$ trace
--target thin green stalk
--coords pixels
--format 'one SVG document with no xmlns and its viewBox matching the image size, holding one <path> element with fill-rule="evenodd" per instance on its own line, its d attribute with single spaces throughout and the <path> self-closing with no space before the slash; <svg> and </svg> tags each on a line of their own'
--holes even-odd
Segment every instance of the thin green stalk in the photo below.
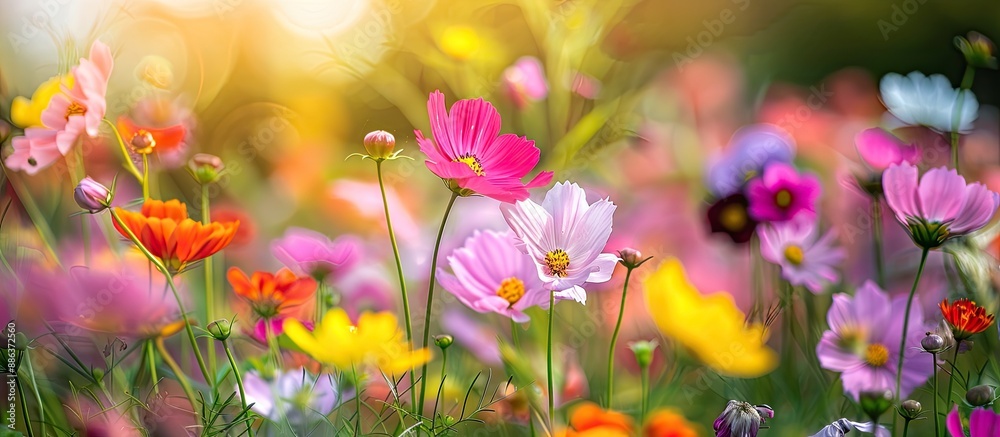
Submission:
<svg viewBox="0 0 1000 437">
<path fill-rule="evenodd" d="M 167 283 L 177 302 L 187 335 L 195 354 L 201 372 L 206 382 L 212 384 L 214 379 L 209 372 L 202 356 L 188 316 L 182 300 L 173 281 L 173 277 L 169 271 L 158 258 L 154 255 L 142 244 L 129 227 L 123 223 L 114 208 L 109 208 L 110 213 L 115 223 L 126 232 L 127 236 L 137 247 L 164 276 Z"/>
<path fill-rule="evenodd" d="M 427 299 L 424 322 L 424 329 L 422 347 L 428 348 L 430 336 L 430 327 L 436 276 L 437 263 L 440 246 L 447 221 L 455 202 L 459 194 L 453 192 L 445 210 L 438 232 L 432 255 L 429 277 Z M 426 389 L 426 380 L 428 363 L 424 363 L 421 368 L 420 394 L 419 392 L 417 414 L 421 414 L 424 406 Z"/>
<path fill-rule="evenodd" d="M 247 405 L 245 391 L 243 382 L 239 368 L 228 344 L 227 340 L 222 340 L 222 345 L 233 371 L 237 384 L 241 400 L 241 404 L 243 411 L 247 411 Z M 247 434 L 248 432 L 249 437 L 253 437 L 252 425 L 252 421 L 248 420 L 246 422 Z"/>
<path fill-rule="evenodd" d="M 152 341 L 147 341 L 146 344 L 147 362 L 148 362 L 151 381 L 154 393 L 159 393 L 158 386 L 158 376 L 156 368 L 155 355 L 154 345 Z"/>
<path fill-rule="evenodd" d="M 163 342 L 163 337 L 157 337 L 155 340 L 155 345 L 163 360 L 167 365 L 173 371 L 185 394 L 191 404 L 193 410 L 197 411 L 198 406 L 194 392 L 187 377 L 182 371 L 174 359 L 170 355 Z M 196 414 L 200 423 L 200 415 Z"/>
<path fill-rule="evenodd" d="M 909 424 L 911 420 L 907 419 L 904 422 L 903 432 L 902 437 L 906 437 L 907 436 Z M 873 435 L 877 435 L 874 430 L 873 432 Z"/>
<path fill-rule="evenodd" d="M 607 374 L 607 408 L 612 408 L 614 369 L 614 361 L 615 349 L 623 318 L 629 281 L 633 269 L 630 266 L 627 270 L 621 300 L 619 312 L 617 320 L 610 343 L 608 359 Z"/>
<path fill-rule="evenodd" d="M 15 375 L 15 384 L 17 393 L 17 397 L 18 396 L 22 414 L 24 418 L 24 424 L 28 437 L 34 437 L 33 429 L 30 422 L 30 418 L 28 411 L 27 404 L 22 385 L 21 381 L 19 376 Z"/>
<path fill-rule="evenodd" d="M 362 408 L 361 399 L 360 376 L 355 367 L 354 363 L 352 361 L 352 375 L 354 379 L 355 393 L 354 400 L 355 398 L 356 412 L 355 431 L 354 436 L 361 436 L 361 422 Z"/>
<path fill-rule="evenodd" d="M 389 208 L 385 191 L 384 182 L 382 172 L 382 161 L 376 160 L 377 177 L 381 194 L 388 235 L 389 237 L 394 257 L 401 294 L 404 316 L 406 334 L 407 342 L 412 344 L 412 323 L 409 302 L 403 270 L 401 262 L 400 254 L 390 216 Z M 411 405 L 416 405 L 416 390 L 410 390 L 411 401 Z M 413 368 L 409 369 L 411 385 L 415 380 L 415 374 Z"/>
<path fill-rule="evenodd" d="M 885 273 L 883 255 L 882 226 L 882 210 L 881 199 L 877 194 L 872 197 L 872 224 L 874 252 L 876 271 L 876 279 L 878 284 L 881 288 L 885 288 Z"/>
<path fill-rule="evenodd" d="M 931 353 L 932 357 L 933 372 L 932 381 L 932 389 L 933 411 L 935 435 L 940 435 L 939 418 L 938 383 L 938 373 L 936 353 Z"/>
<path fill-rule="evenodd" d="M 640 375 L 641 379 L 641 398 L 640 419 L 640 423 L 645 423 L 645 420 L 648 408 L 649 388 L 649 366 L 642 366 Z"/>
<path fill-rule="evenodd" d="M 896 387 L 895 394 L 897 401 L 900 400 L 901 377 L 902 373 L 904 356 L 906 349 L 907 334 L 909 326 L 909 318 L 910 312 L 917 287 L 930 249 L 924 248 L 922 251 L 921 257 L 917 272 L 907 300 L 904 315 L 904 319 L 897 368 Z"/>
<path fill-rule="evenodd" d="M 750 318 L 761 317 L 763 310 L 764 301 L 763 290 L 763 278 L 759 266 L 760 243 L 757 234 L 752 234 L 750 244 L 750 262 L 753 300 L 752 304 Z"/>
<path fill-rule="evenodd" d="M 547 334 L 547 386 L 548 408 L 548 429 L 553 431 L 554 417 L 554 391 L 553 368 L 553 338 L 552 334 L 553 328 L 554 310 L 555 300 L 554 295 L 555 291 L 550 291 Z"/>
<path fill-rule="evenodd" d="M 137 181 L 142 182 L 143 180 L 143 176 L 135 166 L 121 135 L 114 123 L 106 119 L 102 120 L 110 126 L 117 140 L 126 170 L 135 177 Z"/>
<path fill-rule="evenodd" d="M 143 166 L 142 175 L 142 186 L 143 196 L 144 200 L 150 198 L 149 191 L 149 175 L 148 154 L 144 153 L 142 155 L 142 162 Z"/>
<path fill-rule="evenodd" d="M 315 310 L 314 321 L 317 325 L 321 322 L 324 312 L 324 294 L 325 288 L 324 281 L 319 281 L 315 294 Z"/>
<path fill-rule="evenodd" d="M 29 377 L 31 381 L 31 387 L 38 406 L 40 429 L 41 435 L 46 436 L 46 420 L 45 407 L 41 397 L 34 371 L 30 356 L 30 350 L 24 350 L 23 358 L 27 366 Z"/>
<path fill-rule="evenodd" d="M 952 131 L 950 135 L 953 168 L 960 174 L 959 165 L 959 127 L 961 119 L 962 108 L 964 103 L 965 93 L 961 92 L 962 91 L 970 89 L 974 79 L 975 68 L 971 65 L 967 64 L 960 87 L 960 91 L 952 116 Z"/>
<path fill-rule="evenodd" d="M 955 373 L 958 371 L 957 364 L 961 342 L 961 340 L 957 340 L 954 349 L 952 364 L 952 370 L 950 374 L 947 395 L 947 401 L 946 405 L 950 406 L 951 404 L 953 385 L 955 377 Z"/>
<path fill-rule="evenodd" d="M 6 166 L 0 166 L 4 169 L 5 175 L 10 184 L 29 217 L 32 224 L 38 233 L 49 260 L 63 270 L 63 266 L 59 258 L 54 249 L 55 237 L 48 222 L 29 191 L 22 184 L 13 182 L 14 180 L 6 170 Z"/>
<path fill-rule="evenodd" d="M 276 339 L 269 319 L 264 319 L 263 321 L 265 325 L 265 339 L 267 343 L 269 354 L 271 356 L 275 370 L 279 370 L 282 366 L 281 361 L 280 351 L 277 345 Z"/>
<path fill-rule="evenodd" d="M 205 296 L 207 324 L 212 322 L 216 319 L 215 308 L 216 301 L 215 290 L 215 267 L 213 261 L 213 256 L 209 256 L 204 259 Z M 201 219 L 202 223 L 207 224 L 211 221 L 209 192 L 207 184 L 201 184 Z M 210 370 L 214 371 L 217 367 L 215 347 L 210 344 L 208 350 L 208 365 Z"/>
</svg>

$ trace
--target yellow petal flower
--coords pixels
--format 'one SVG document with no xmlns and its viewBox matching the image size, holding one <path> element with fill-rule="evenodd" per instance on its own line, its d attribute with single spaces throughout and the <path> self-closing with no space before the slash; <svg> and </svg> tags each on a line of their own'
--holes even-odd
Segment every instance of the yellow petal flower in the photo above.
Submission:
<svg viewBox="0 0 1000 437">
<path fill-rule="evenodd" d="M 332 365 L 342 370 L 348 370 L 355 366 L 374 365 L 386 373 L 398 374 L 427 362 L 432 358 L 429 349 L 413 350 L 405 340 L 395 315 L 389 312 L 372 313 L 366 312 L 360 315 L 357 325 L 352 324 L 351 320 L 343 309 L 337 308 L 329 311 L 311 333 L 299 321 L 292 319 L 286 320 L 283 327 L 285 333 L 298 347 L 318 361 Z"/>
<path fill-rule="evenodd" d="M 766 374 L 777 366 L 777 355 L 765 344 L 767 333 L 765 327 L 757 323 L 746 326 L 744 313 L 737 308 L 730 294 L 722 292 L 704 296 L 688 281 L 683 266 L 677 259 L 671 258 L 661 264 L 653 274 L 645 280 L 644 285 L 648 309 L 661 332 L 686 347 L 703 363 L 721 374 L 737 377 L 750 378 Z"/>
<path fill-rule="evenodd" d="M 18 96 L 13 99 L 11 106 L 11 121 L 17 126 L 22 128 L 42 126 L 41 117 L 42 112 L 47 108 L 53 96 L 61 92 L 60 86 L 65 82 L 67 86 L 72 86 L 72 75 L 66 75 L 64 76 L 55 76 L 40 84 L 33 94 L 30 100 L 22 96 Z"/>
</svg>

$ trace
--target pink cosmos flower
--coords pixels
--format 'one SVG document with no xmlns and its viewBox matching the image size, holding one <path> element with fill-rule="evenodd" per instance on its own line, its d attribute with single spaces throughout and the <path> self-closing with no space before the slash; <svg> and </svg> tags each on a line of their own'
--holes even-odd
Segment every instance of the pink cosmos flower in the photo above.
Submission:
<svg viewBox="0 0 1000 437">
<path fill-rule="evenodd" d="M 79 64 L 72 69 L 73 83 L 71 87 L 63 86 L 63 91 L 68 96 L 70 101 L 79 105 L 83 111 L 82 115 L 85 121 L 86 131 L 89 136 L 96 136 L 103 118 L 106 112 L 106 95 L 110 76 L 113 65 L 113 59 L 110 48 L 105 44 L 96 40 L 91 46 L 89 58 L 81 58 Z"/>
<path fill-rule="evenodd" d="M 948 414 L 946 422 L 947 428 L 951 437 L 991 437 L 1000 435 L 1000 415 L 988 409 L 981 408 L 977 408 L 972 411 L 969 418 L 968 434 L 965 433 L 957 406 Z"/>
<path fill-rule="evenodd" d="M 748 197 L 750 202 L 748 212 L 756 220 L 760 222 L 778 222 L 790 220 L 799 214 L 815 214 L 815 204 L 820 192 L 820 185 L 816 176 L 800 174 L 792 165 L 781 163 L 775 163 L 765 168 L 762 177 L 750 181 L 747 188 Z"/>
<path fill-rule="evenodd" d="M 518 109 L 523 109 L 533 102 L 544 99 L 548 92 L 548 86 L 541 62 L 535 57 L 526 56 L 518 59 L 515 63 L 504 70 L 501 83 L 506 94 Z"/>
<path fill-rule="evenodd" d="M 286 319 L 290 318 L 283 315 L 279 315 L 268 319 L 261 318 L 254 324 L 252 332 L 249 332 L 249 336 L 263 345 L 267 346 L 267 333 L 268 325 L 270 323 L 271 333 L 275 338 L 280 337 L 283 333 L 283 326 Z M 306 328 L 310 330 L 314 329 L 314 325 L 312 321 L 295 319 L 300 321 Z"/>
<path fill-rule="evenodd" d="M 46 128 L 30 127 L 24 130 L 25 135 L 16 137 L 11 140 L 13 152 L 4 161 L 5 165 L 14 170 L 24 171 L 30 175 L 35 175 L 63 157 L 57 142 L 58 131 Z"/>
<path fill-rule="evenodd" d="M 830 329 L 824 333 L 816 351 L 821 367 L 832 371 L 840 372 L 844 390 L 857 401 L 862 391 L 879 390 L 895 391 L 900 342 L 905 317 L 906 295 L 892 299 L 873 282 L 867 281 L 853 297 L 843 293 L 836 294 L 827 316 Z M 915 349 L 905 352 L 899 397 L 904 399 L 916 388 L 924 384 L 934 371 L 932 362 Z M 918 344 L 927 331 L 919 305 L 913 305 L 909 315 L 910 322 L 907 337 L 907 344 Z"/>
<path fill-rule="evenodd" d="M 612 231 L 612 219 L 616 206 L 607 198 L 588 204 L 585 191 L 574 183 L 562 182 L 549 189 L 541 205 L 527 199 L 512 205 L 501 205 L 501 212 L 515 235 L 518 249 L 528 254 L 535 263 L 537 274 L 548 290 L 556 291 L 555 296 L 562 299 L 573 299 L 582 303 L 586 303 L 586 292 L 581 286 L 586 283 L 601 283 L 609 281 L 619 259 L 617 255 L 603 252 Z"/>
<path fill-rule="evenodd" d="M 322 233 L 302 228 L 289 228 L 283 237 L 272 242 L 271 248 L 274 256 L 297 275 L 318 278 L 323 278 L 330 274 L 338 272 L 350 266 L 360 257 L 361 243 L 357 237 L 348 235 L 342 236 L 332 241 Z"/>
<path fill-rule="evenodd" d="M 919 159 L 919 151 L 915 145 L 906 143 L 894 135 L 881 128 L 869 128 L 855 135 L 855 144 L 858 152 L 863 161 L 871 168 L 876 171 L 883 171 L 891 165 L 905 162 L 914 163 Z"/>
<path fill-rule="evenodd" d="M 501 118 L 494 106 L 482 99 L 460 100 L 454 104 L 450 112 L 446 111 L 444 95 L 439 91 L 434 91 L 427 102 L 433 140 L 425 138 L 420 130 L 414 131 L 421 150 L 427 157 L 426 166 L 436 175 L 445 180 L 451 189 L 463 196 L 478 194 L 509 203 L 528 198 L 527 189 L 546 185 L 550 182 L 553 172 L 541 172 L 526 184 L 521 181 L 539 162 L 540 151 L 531 140 L 511 134 L 499 135 Z"/>
<path fill-rule="evenodd" d="M 835 267 L 846 258 L 845 250 L 833 246 L 835 232 L 831 230 L 820 238 L 817 222 L 811 218 L 797 218 L 790 221 L 765 225 L 759 229 L 762 256 L 770 262 L 781 266 L 782 276 L 793 285 L 802 285 L 814 293 L 820 293 L 827 283 L 837 281 L 839 276 Z"/>
<path fill-rule="evenodd" d="M 453 274 L 450 274 L 439 268 L 437 276 L 440 284 L 466 306 L 480 313 L 494 312 L 510 318 L 519 323 L 527 322 L 529 318 L 523 311 L 535 305 L 548 308 L 548 293 L 538 274 L 532 259 L 517 249 L 515 238 L 511 232 L 500 233 L 488 230 L 482 232 L 476 231 L 466 241 L 464 246 L 456 250 L 447 258 Z"/>
<path fill-rule="evenodd" d="M 884 174 L 882 183 L 887 203 L 899 222 L 906 228 L 914 242 L 926 249 L 937 248 L 949 239 L 965 235 L 977 230 L 988 224 L 1000 205 L 1000 196 L 979 183 L 966 184 L 966 180 L 954 170 L 943 167 L 931 169 L 918 181 L 918 169 L 906 162 L 889 166 Z"/>
</svg>

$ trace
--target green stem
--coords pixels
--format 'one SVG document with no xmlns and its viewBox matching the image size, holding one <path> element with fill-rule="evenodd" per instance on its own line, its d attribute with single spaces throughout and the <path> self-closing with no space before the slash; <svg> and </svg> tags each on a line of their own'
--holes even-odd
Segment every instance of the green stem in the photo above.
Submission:
<svg viewBox="0 0 1000 437">
<path fill-rule="evenodd" d="M 648 409 L 649 385 L 649 366 L 642 366 L 640 375 L 641 377 L 641 398 L 640 419 L 640 423 L 645 423 L 646 414 Z"/>
<path fill-rule="evenodd" d="M 206 318 L 208 323 L 214 322 L 216 316 L 216 312 L 215 307 L 216 303 L 215 288 L 215 269 L 213 261 L 213 256 L 209 256 L 204 259 L 205 296 L 206 308 Z M 209 192 L 207 184 L 201 184 L 201 219 L 202 223 L 207 224 L 211 221 Z M 216 356 L 216 351 L 214 345 L 209 345 L 208 351 L 208 368 L 214 371 L 217 367 Z"/>
<path fill-rule="evenodd" d="M 950 374 L 947 395 L 947 401 L 946 405 L 950 406 L 951 404 L 953 385 L 955 377 L 955 373 L 958 371 L 957 366 L 957 360 L 959 355 L 959 351 L 961 343 L 961 340 L 957 340 L 954 348 L 953 359 L 951 364 L 952 368 Z"/>
<path fill-rule="evenodd" d="M 155 345 L 163 360 L 174 373 L 194 411 L 198 411 L 198 406 L 194 392 L 187 377 L 182 371 L 174 359 L 170 355 L 163 342 L 163 337 L 157 337 L 155 341 Z M 200 415 L 196 414 L 200 422 Z"/>
<path fill-rule="evenodd" d="M 269 353 L 270 354 L 273 362 L 273 370 L 278 370 L 282 367 L 281 362 L 280 350 L 277 346 L 276 339 L 269 319 L 263 319 L 265 326 L 265 339 L 267 343 Z"/>
<path fill-rule="evenodd" d="M 764 299 L 763 292 L 763 278 L 759 268 L 759 263 L 760 243 L 757 234 L 752 234 L 750 244 L 750 260 L 753 302 L 752 303 L 750 318 L 761 317 L 763 312 Z"/>
<path fill-rule="evenodd" d="M 517 322 L 516 323 L 512 318 L 510 322 L 511 324 L 511 331 L 513 344 L 516 349 L 520 350 L 520 343 L 518 331 L 519 329 Z"/>
<path fill-rule="evenodd" d="M 382 172 L 382 161 L 376 160 L 377 177 L 381 194 L 388 235 L 390 240 L 395 262 L 402 300 L 407 342 L 412 344 L 412 326 L 409 302 L 403 270 L 399 251 L 390 215 Z M 411 406 L 416 404 L 416 390 L 410 390 L 411 402 Z M 411 385 L 415 380 L 415 374 L 413 369 L 409 369 Z"/>
<path fill-rule="evenodd" d="M 952 116 L 952 131 L 950 135 L 953 168 L 960 174 L 959 165 L 959 127 L 961 120 L 962 108 L 964 103 L 965 93 L 960 92 L 971 88 L 974 78 L 975 68 L 971 65 L 967 64 L 960 87 L 960 91 Z"/>
<path fill-rule="evenodd" d="M 222 339 L 222 345 L 233 371 L 237 384 L 241 400 L 241 404 L 243 411 L 247 411 L 247 404 L 244 386 L 240 371 L 229 346 L 228 341 Z M 246 423 L 247 432 L 249 437 L 253 437 L 252 424 L 252 420 L 247 420 Z"/>
<path fill-rule="evenodd" d="M 444 231 L 450 214 L 455 202 L 458 197 L 458 193 L 453 193 L 447 205 L 439 228 L 435 243 L 431 260 L 426 307 L 425 311 L 423 341 L 421 346 L 425 349 L 428 348 L 433 299 L 435 286 L 438 255 Z M 421 414 L 424 406 L 426 389 L 426 380 L 428 363 L 424 363 L 421 368 L 420 392 L 418 398 L 418 405 L 417 414 Z"/>
<path fill-rule="evenodd" d="M 938 373 L 936 353 L 931 353 L 932 357 L 933 372 L 932 381 L 932 389 L 933 411 L 935 435 L 940 435 L 939 420 L 938 383 Z"/>
<path fill-rule="evenodd" d="M 207 383 L 212 384 L 213 379 L 207 368 L 199 348 L 189 319 L 186 310 L 174 283 L 172 275 L 159 259 L 154 255 L 142 244 L 129 227 L 123 223 L 114 208 L 109 208 L 110 213 L 114 222 L 127 234 L 127 236 L 137 247 L 164 276 L 167 283 L 178 304 L 179 309 L 187 335 L 193 349 L 203 377 Z"/>
<path fill-rule="evenodd" d="M 28 412 L 27 404 L 22 385 L 21 381 L 19 376 L 15 375 L 15 383 L 17 394 L 19 401 L 22 414 L 24 418 L 24 424 L 28 437 L 33 437 L 34 435 L 33 430 L 31 426 L 30 419 Z"/>
<path fill-rule="evenodd" d="M 352 371 L 355 389 L 355 402 L 357 413 L 356 411 L 355 431 L 354 436 L 361 436 L 361 418 L 362 412 L 361 395 L 362 393 L 360 385 L 360 376 L 355 367 L 354 363 L 352 361 Z"/>
<path fill-rule="evenodd" d="M 552 337 L 554 315 L 555 291 L 550 291 L 547 334 L 547 386 L 548 408 L 548 429 L 553 431 L 554 417 L 554 390 L 553 367 L 553 335 Z"/>
<path fill-rule="evenodd" d="M 879 286 L 884 289 L 885 287 L 885 273 L 883 255 L 882 226 L 882 210 L 881 199 L 877 194 L 872 197 L 872 224 L 874 252 L 876 271 L 876 279 Z"/>
<path fill-rule="evenodd" d="M 106 119 L 102 120 L 110 126 L 117 140 L 126 170 L 135 177 L 137 181 L 141 182 L 143 181 L 143 177 L 134 164 L 122 137 L 114 123 Z"/>
<path fill-rule="evenodd" d="M 143 153 L 142 156 L 142 162 L 143 166 L 142 175 L 142 186 L 143 196 L 144 200 L 150 198 L 149 191 L 149 175 L 148 154 Z"/>
<path fill-rule="evenodd" d="M 633 268 L 627 268 L 618 317 L 611 340 L 609 350 L 607 370 L 607 408 L 612 408 L 614 368 L 614 361 L 615 349 L 623 318 L 629 281 Z"/>
<path fill-rule="evenodd" d="M 924 248 L 922 251 L 921 257 L 917 272 L 907 300 L 904 315 L 904 320 L 901 338 L 900 348 L 897 367 L 896 387 L 896 399 L 900 401 L 901 378 L 903 366 L 903 362 L 906 349 L 907 333 L 908 333 L 910 312 L 917 287 L 930 249 Z"/>
<path fill-rule="evenodd" d="M 27 366 L 29 377 L 31 381 L 31 387 L 38 407 L 40 428 L 40 434 L 47 437 L 46 430 L 46 422 L 45 406 L 41 398 L 37 380 L 36 380 L 34 371 L 30 356 L 30 350 L 24 350 L 23 358 Z"/>
<path fill-rule="evenodd" d="M 154 346 L 152 341 L 147 341 L 145 346 L 147 358 L 146 359 L 148 363 L 151 381 L 154 393 L 159 393 L 158 386 L 158 377 L 156 367 Z"/>
<path fill-rule="evenodd" d="M 905 437 L 907 436 L 908 430 L 909 425 L 910 421 L 909 419 L 905 419 L 904 422 L 903 432 L 902 436 Z M 873 432 L 873 435 L 877 435 L 874 430 Z"/>
</svg>

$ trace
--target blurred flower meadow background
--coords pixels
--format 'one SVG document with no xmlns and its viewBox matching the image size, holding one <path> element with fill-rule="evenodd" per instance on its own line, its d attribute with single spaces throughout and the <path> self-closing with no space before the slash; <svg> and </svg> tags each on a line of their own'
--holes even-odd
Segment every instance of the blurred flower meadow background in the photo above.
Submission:
<svg viewBox="0 0 1000 437">
<path fill-rule="evenodd" d="M 0 194 L 0 311 L 6 325 L 4 435 L 279 435 L 838 436 L 1000 436 L 995 390 L 1000 381 L 1000 336 L 996 327 L 1000 199 L 1000 82 L 993 38 L 1000 38 L 1000 5 L 993 2 L 674 1 L 147 0 L 6 2 L 1 8 L 0 131 L 3 172 Z"/>
</svg>

